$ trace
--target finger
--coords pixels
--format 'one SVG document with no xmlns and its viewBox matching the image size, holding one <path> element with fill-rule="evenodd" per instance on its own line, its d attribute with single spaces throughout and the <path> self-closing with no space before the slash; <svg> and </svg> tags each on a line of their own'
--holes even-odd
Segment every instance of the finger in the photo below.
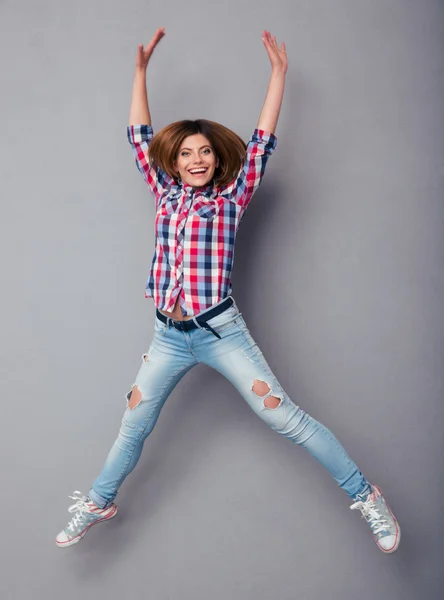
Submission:
<svg viewBox="0 0 444 600">
<path fill-rule="evenodd" d="M 263 37 L 262 40 L 267 51 L 269 53 L 273 51 L 271 44 L 270 46 L 270 41 L 265 37 Z"/>
<path fill-rule="evenodd" d="M 165 28 L 159 28 L 155 33 L 153 37 L 147 46 L 146 49 L 150 48 L 153 49 L 164 36 L 165 34 Z"/>
<path fill-rule="evenodd" d="M 159 28 L 156 33 L 155 36 L 156 40 L 159 41 L 164 37 L 165 33 L 165 28 Z"/>
<path fill-rule="evenodd" d="M 264 40 L 264 45 L 268 55 L 270 59 L 274 56 L 275 56 L 275 49 L 273 48 L 268 40 Z"/>
<path fill-rule="evenodd" d="M 263 37 L 264 43 L 266 46 L 267 50 L 271 51 L 271 53 L 274 49 L 274 47 L 270 32 L 265 32 L 265 36 Z"/>
<path fill-rule="evenodd" d="M 151 54 L 154 50 L 155 48 L 158 44 L 161 38 L 154 38 L 156 39 L 152 39 L 150 43 L 146 46 L 145 50 L 145 54 Z"/>
</svg>

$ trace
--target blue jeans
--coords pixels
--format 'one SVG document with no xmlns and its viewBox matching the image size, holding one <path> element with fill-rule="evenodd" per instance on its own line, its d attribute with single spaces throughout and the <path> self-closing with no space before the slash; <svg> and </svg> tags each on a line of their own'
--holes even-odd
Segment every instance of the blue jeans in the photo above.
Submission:
<svg viewBox="0 0 444 600">
<path fill-rule="evenodd" d="M 148 352 L 143 356 L 141 366 L 132 389 L 127 395 L 127 407 L 124 413 L 119 433 L 101 472 L 89 493 L 90 498 L 101 508 L 113 501 L 122 483 L 138 462 L 146 439 L 154 428 L 162 407 L 169 395 L 185 374 L 198 363 L 203 363 L 217 370 L 234 385 L 255 413 L 273 429 L 295 443 L 303 447 L 327 469 L 342 489 L 352 498 L 368 490 L 369 484 L 333 434 L 292 402 L 272 372 L 261 351 L 253 339 L 241 314 L 235 304 L 207 322 L 221 336 L 220 340 L 210 331 L 200 328 L 185 332 L 175 329 L 170 319 L 167 325 L 156 317 L 154 336 Z M 137 403 L 130 400 L 133 393 L 137 393 Z"/>
</svg>

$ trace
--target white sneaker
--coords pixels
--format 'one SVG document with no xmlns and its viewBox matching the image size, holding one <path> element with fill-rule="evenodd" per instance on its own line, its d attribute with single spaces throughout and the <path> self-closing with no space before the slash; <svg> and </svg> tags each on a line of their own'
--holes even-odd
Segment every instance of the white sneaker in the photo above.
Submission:
<svg viewBox="0 0 444 600">
<path fill-rule="evenodd" d="M 94 504 L 89 498 L 83 495 L 79 491 L 75 491 L 73 496 L 68 496 L 77 502 L 69 507 L 68 511 L 76 514 L 62 531 L 56 536 L 56 544 L 60 547 L 67 547 L 77 543 L 83 538 L 92 526 L 100 522 L 113 518 L 117 512 L 117 505 L 113 503 L 109 506 L 103 509 Z"/>
<path fill-rule="evenodd" d="M 375 485 L 371 485 L 371 491 L 367 496 L 361 497 L 358 495 L 355 503 L 350 506 L 351 510 L 359 509 L 372 530 L 374 540 L 380 549 L 387 554 L 395 552 L 399 545 L 401 533 L 399 525 L 395 517 L 389 507 L 384 497 L 380 488 Z"/>
</svg>

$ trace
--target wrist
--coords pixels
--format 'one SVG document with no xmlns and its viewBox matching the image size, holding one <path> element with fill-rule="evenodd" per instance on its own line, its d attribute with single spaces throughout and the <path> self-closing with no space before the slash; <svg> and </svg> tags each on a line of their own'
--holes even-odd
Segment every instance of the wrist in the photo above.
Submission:
<svg viewBox="0 0 444 600">
<path fill-rule="evenodd" d="M 138 66 L 137 64 L 135 71 L 135 78 L 146 79 L 146 76 L 147 66 Z"/>
<path fill-rule="evenodd" d="M 286 69 L 284 70 L 283 68 L 279 67 L 272 67 L 272 70 L 271 77 L 275 79 L 285 79 L 286 73 Z"/>
</svg>

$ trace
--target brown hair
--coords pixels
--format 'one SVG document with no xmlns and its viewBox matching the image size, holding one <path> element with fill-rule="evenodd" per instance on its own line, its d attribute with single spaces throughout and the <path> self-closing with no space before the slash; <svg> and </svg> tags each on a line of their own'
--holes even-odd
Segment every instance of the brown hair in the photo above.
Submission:
<svg viewBox="0 0 444 600">
<path fill-rule="evenodd" d="M 214 174 L 214 185 L 223 186 L 234 180 L 244 161 L 246 152 L 246 145 L 238 135 L 224 126 L 215 122 L 203 119 L 196 120 L 182 120 L 166 126 L 153 137 L 149 147 L 149 155 L 150 161 L 159 167 L 174 179 L 179 178 L 174 166 L 180 147 L 186 137 L 197 134 L 202 134 L 208 139 L 219 162 Z"/>
</svg>

